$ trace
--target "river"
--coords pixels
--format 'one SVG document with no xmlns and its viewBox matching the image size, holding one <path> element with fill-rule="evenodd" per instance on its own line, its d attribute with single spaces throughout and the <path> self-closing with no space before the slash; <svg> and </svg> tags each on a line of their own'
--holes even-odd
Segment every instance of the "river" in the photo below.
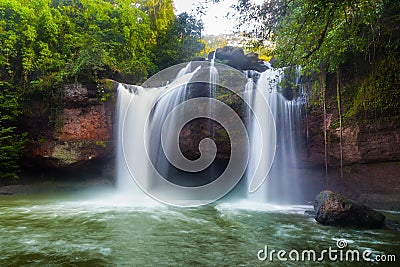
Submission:
<svg viewBox="0 0 400 267">
<path fill-rule="evenodd" d="M 179 208 L 167 206 L 150 201 L 138 204 L 112 190 L 100 189 L 96 191 L 76 193 L 0 196 L 0 266 L 267 266 L 318 266 L 322 263 L 305 257 L 301 263 L 289 259 L 289 251 L 298 250 L 300 262 L 303 250 L 314 250 L 318 261 L 321 251 L 330 247 L 337 250 L 338 259 L 333 263 L 326 253 L 323 260 L 323 266 L 375 266 L 378 262 L 365 262 L 362 258 L 362 251 L 370 250 L 369 259 L 375 259 L 377 255 L 395 255 L 400 261 L 400 231 L 386 229 L 376 230 L 361 230 L 324 226 L 315 222 L 312 216 L 305 215 L 305 210 L 313 208 L 309 206 L 276 206 L 243 201 L 231 202 L 219 202 L 196 208 Z M 348 245 L 341 250 L 359 250 L 361 261 L 348 262 L 344 256 L 340 259 L 339 240 Z M 276 253 L 262 261 L 266 245 L 268 256 L 272 250 L 285 250 L 286 263 L 278 260 Z M 400 213 L 386 212 L 387 219 L 400 220 Z"/>
</svg>

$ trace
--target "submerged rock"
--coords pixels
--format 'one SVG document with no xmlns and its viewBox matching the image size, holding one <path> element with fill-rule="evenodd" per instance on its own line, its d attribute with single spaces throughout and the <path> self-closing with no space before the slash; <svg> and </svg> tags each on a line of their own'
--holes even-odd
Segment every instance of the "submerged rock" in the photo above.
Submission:
<svg viewBox="0 0 400 267">
<path fill-rule="evenodd" d="M 326 190 L 319 193 L 316 197 L 314 204 L 315 216 L 315 220 L 321 224 L 337 226 L 352 226 L 364 228 L 380 228 L 384 227 L 385 217 L 383 214 L 368 207 L 363 204 L 347 198 L 340 194 L 327 190 Z"/>
</svg>

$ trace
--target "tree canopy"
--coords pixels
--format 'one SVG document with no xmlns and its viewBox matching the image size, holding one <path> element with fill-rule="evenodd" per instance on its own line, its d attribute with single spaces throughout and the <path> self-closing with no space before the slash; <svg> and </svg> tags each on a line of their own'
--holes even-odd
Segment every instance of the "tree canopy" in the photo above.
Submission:
<svg viewBox="0 0 400 267">
<path fill-rule="evenodd" d="M 330 70 L 334 70 L 348 58 L 359 53 L 372 55 L 380 48 L 392 51 L 398 49 L 399 43 L 395 39 L 399 32 L 399 18 L 400 4 L 399 0 L 351 0 L 347 1 L 321 0 L 303 0 L 299 1 L 287 0 L 275 0 L 265 1 L 259 5 L 255 4 L 250 0 L 238 0 L 236 8 L 240 13 L 241 22 L 252 26 L 247 33 L 258 40 L 260 45 L 266 45 L 267 40 L 272 47 L 272 54 L 278 58 L 282 65 L 301 65 L 314 70 L 325 64 Z"/>
</svg>

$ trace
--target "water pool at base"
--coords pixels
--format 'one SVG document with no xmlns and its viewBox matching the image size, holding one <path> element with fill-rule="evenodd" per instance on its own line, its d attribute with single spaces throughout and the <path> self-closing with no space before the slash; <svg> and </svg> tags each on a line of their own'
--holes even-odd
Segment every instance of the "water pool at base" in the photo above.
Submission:
<svg viewBox="0 0 400 267">
<path fill-rule="evenodd" d="M 274 254 L 274 261 L 260 261 L 257 256 L 258 252 L 268 246 L 268 253 L 272 250 L 284 250 L 288 253 L 292 250 L 314 250 L 318 253 L 330 247 L 338 249 L 336 245 L 338 239 L 345 239 L 348 245 L 344 249 L 361 251 L 368 249 L 372 251 L 371 257 L 378 255 L 395 255 L 400 262 L 400 231 L 386 229 L 376 230 L 361 230 L 331 227 L 317 224 L 312 217 L 303 213 L 312 206 L 276 206 L 249 202 L 217 203 L 195 208 L 176 208 L 149 201 L 148 203 L 130 201 L 114 192 L 99 192 L 93 195 L 79 194 L 16 196 L 0 196 L 0 266 L 321 266 L 376 266 L 378 262 L 351 262 L 341 261 L 331 262 L 326 255 L 322 263 L 307 260 L 299 262 L 289 260 L 285 262 L 279 261 Z M 400 213 L 385 213 L 388 219 L 400 220 Z M 396 266 L 396 263 L 386 263 L 381 266 Z"/>
</svg>

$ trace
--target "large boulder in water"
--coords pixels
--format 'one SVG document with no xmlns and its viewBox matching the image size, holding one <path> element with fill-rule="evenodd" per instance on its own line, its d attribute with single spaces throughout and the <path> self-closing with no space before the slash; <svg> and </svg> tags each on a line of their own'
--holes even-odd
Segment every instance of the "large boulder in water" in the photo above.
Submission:
<svg viewBox="0 0 400 267">
<path fill-rule="evenodd" d="M 347 198 L 341 194 L 326 190 L 319 193 L 316 197 L 314 204 L 315 216 L 315 220 L 321 224 L 337 226 L 352 226 L 364 228 L 381 228 L 384 226 L 385 218 L 383 214 L 368 207 L 363 204 Z"/>
</svg>

